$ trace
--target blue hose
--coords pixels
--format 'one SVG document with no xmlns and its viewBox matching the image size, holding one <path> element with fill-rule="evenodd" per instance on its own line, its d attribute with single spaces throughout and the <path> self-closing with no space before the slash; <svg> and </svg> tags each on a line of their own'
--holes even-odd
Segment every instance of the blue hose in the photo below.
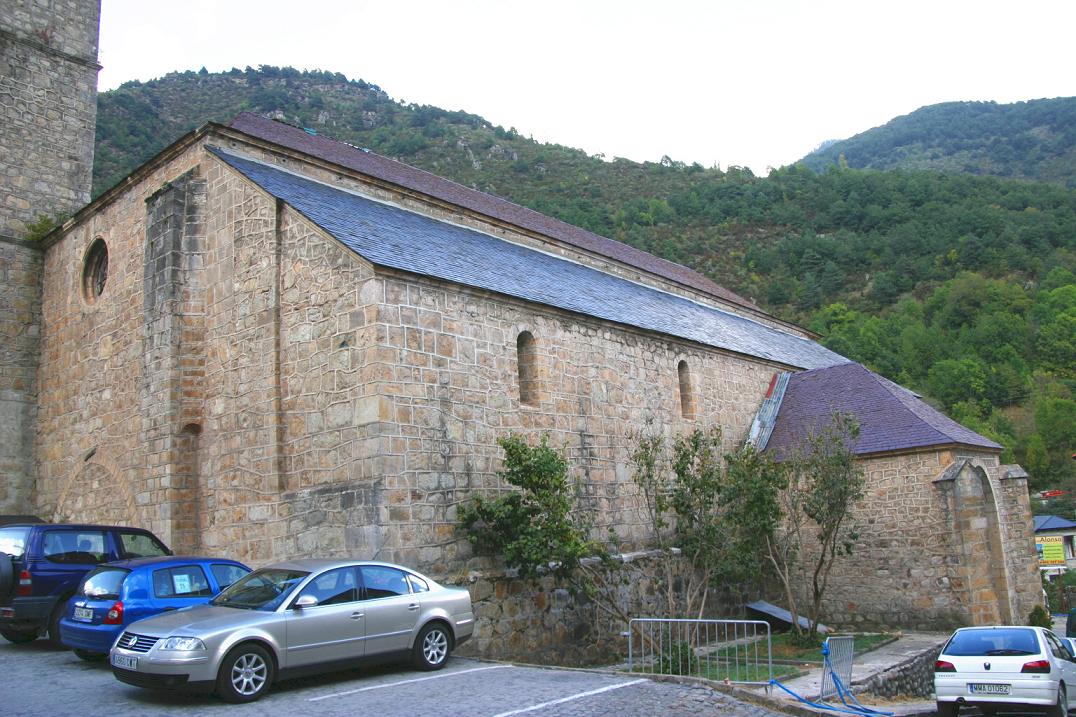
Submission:
<svg viewBox="0 0 1076 717">
<path fill-rule="evenodd" d="M 841 713 L 864 716 L 891 717 L 895 713 L 885 711 L 875 710 L 864 706 L 845 688 L 837 675 L 833 670 L 828 655 L 828 645 L 823 645 L 822 652 L 824 659 L 824 665 L 829 671 L 842 703 L 843 707 L 811 701 L 799 695 L 775 679 L 771 679 L 769 684 L 778 687 L 802 703 L 814 708 Z M 849 698 L 853 704 L 848 703 Z"/>
<path fill-rule="evenodd" d="M 895 713 L 876 710 L 863 706 L 854 696 L 850 691 L 846 689 L 833 669 L 828 656 L 828 646 L 823 651 L 825 665 L 829 670 L 838 694 L 843 704 L 851 709 L 856 710 L 861 714 L 868 715 L 877 715 L 890 717 Z M 849 705 L 847 699 L 851 700 L 854 705 Z"/>
</svg>

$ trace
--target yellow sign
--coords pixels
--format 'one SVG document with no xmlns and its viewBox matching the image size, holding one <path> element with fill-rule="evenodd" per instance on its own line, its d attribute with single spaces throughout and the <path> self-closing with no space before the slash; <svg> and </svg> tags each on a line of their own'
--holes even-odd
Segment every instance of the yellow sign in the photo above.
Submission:
<svg viewBox="0 0 1076 717">
<path fill-rule="evenodd" d="M 1038 558 L 1041 566 L 1056 565 L 1065 566 L 1065 560 L 1064 545 L 1062 536 L 1035 536 Z"/>
</svg>

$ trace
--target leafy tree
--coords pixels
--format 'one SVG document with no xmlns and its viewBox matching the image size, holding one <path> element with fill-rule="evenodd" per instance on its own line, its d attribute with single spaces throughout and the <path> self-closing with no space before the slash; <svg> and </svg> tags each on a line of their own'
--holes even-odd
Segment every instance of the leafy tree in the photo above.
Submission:
<svg viewBox="0 0 1076 717">
<path fill-rule="evenodd" d="M 766 556 L 783 587 L 792 617 L 793 630 L 800 636 L 813 640 L 822 617 L 822 605 L 831 572 L 838 559 L 851 553 L 858 536 L 852 524 L 852 511 L 864 494 L 865 476 L 849 445 L 858 435 L 858 423 L 850 416 L 835 413 L 830 423 L 808 439 L 802 451 L 787 463 L 786 481 L 771 483 L 777 488 L 776 498 L 781 510 L 781 525 L 767 540 Z M 797 619 L 805 611 L 809 626 L 805 634 Z M 804 604 L 797 598 L 805 595 Z"/>
<path fill-rule="evenodd" d="M 500 557 L 508 567 L 516 569 L 520 578 L 534 580 L 544 575 L 551 575 L 574 593 L 586 596 L 597 609 L 627 624 L 630 617 L 618 600 L 616 591 L 620 584 L 619 563 L 613 560 L 603 544 L 590 538 L 591 524 L 582 518 L 576 505 L 568 461 L 563 452 L 549 445 L 548 436 L 544 434 L 537 446 L 529 446 L 521 436 L 510 434 L 497 440 L 506 455 L 500 476 L 518 490 L 497 498 L 475 497 L 471 504 L 460 507 L 460 521 L 468 539 L 479 553 Z"/>
<path fill-rule="evenodd" d="M 501 556 L 507 565 L 516 569 L 522 578 L 532 579 L 548 571 L 560 578 L 572 577 L 584 556 L 605 556 L 604 546 L 589 539 L 589 527 L 575 510 L 567 458 L 548 443 L 548 436 L 543 435 L 538 446 L 531 447 L 518 435 L 511 434 L 497 440 L 505 454 L 504 466 L 500 476 L 519 491 L 493 499 L 477 496 L 471 505 L 460 508 L 460 519 L 469 539 L 479 552 Z"/>
<path fill-rule="evenodd" d="M 665 595 L 667 615 L 674 617 L 701 617 L 712 589 L 741 584 L 752 572 L 751 557 L 777 525 L 777 507 L 772 495 L 772 484 L 777 478 L 777 471 L 766 472 L 759 468 L 767 461 L 750 447 L 732 456 L 721 454 L 721 430 L 715 427 L 676 436 L 670 445 L 661 435 L 638 435 L 632 457 L 634 482 L 639 486 L 644 508 L 659 548 L 667 551 L 676 546 L 689 567 L 682 579 L 678 579 L 670 562 L 665 562 L 665 576 L 660 588 Z"/>
</svg>

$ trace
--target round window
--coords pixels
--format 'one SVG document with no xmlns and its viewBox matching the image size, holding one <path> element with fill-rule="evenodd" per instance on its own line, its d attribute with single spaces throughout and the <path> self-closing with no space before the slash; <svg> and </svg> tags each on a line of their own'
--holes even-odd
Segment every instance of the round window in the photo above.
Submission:
<svg viewBox="0 0 1076 717">
<path fill-rule="evenodd" d="M 88 301 L 93 301 L 102 294 L 107 280 L 108 272 L 108 249 L 102 238 L 96 238 L 86 255 L 83 274 L 83 292 Z"/>
</svg>

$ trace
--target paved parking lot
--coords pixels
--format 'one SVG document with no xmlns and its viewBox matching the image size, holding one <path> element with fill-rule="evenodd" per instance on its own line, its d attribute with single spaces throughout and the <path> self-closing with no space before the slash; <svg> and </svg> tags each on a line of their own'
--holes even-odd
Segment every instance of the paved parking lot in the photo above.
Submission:
<svg viewBox="0 0 1076 717">
<path fill-rule="evenodd" d="M 59 717 L 63 716 L 261 714 L 300 714 L 312 717 L 374 714 L 380 717 L 412 717 L 416 714 L 443 716 L 510 717 L 515 715 L 589 717 L 599 716 L 638 717 L 714 714 L 732 717 L 775 717 L 778 713 L 738 701 L 706 688 L 644 680 L 633 676 L 516 666 L 453 657 L 445 669 L 431 673 L 415 671 L 406 666 L 370 667 L 278 683 L 263 701 L 246 705 L 229 705 L 213 697 L 141 690 L 115 681 L 106 663 L 85 663 L 69 652 L 52 649 L 42 639 L 28 645 L 12 645 L 0 640 L 0 675 L 5 687 L 1 712 L 7 717 Z"/>
</svg>

